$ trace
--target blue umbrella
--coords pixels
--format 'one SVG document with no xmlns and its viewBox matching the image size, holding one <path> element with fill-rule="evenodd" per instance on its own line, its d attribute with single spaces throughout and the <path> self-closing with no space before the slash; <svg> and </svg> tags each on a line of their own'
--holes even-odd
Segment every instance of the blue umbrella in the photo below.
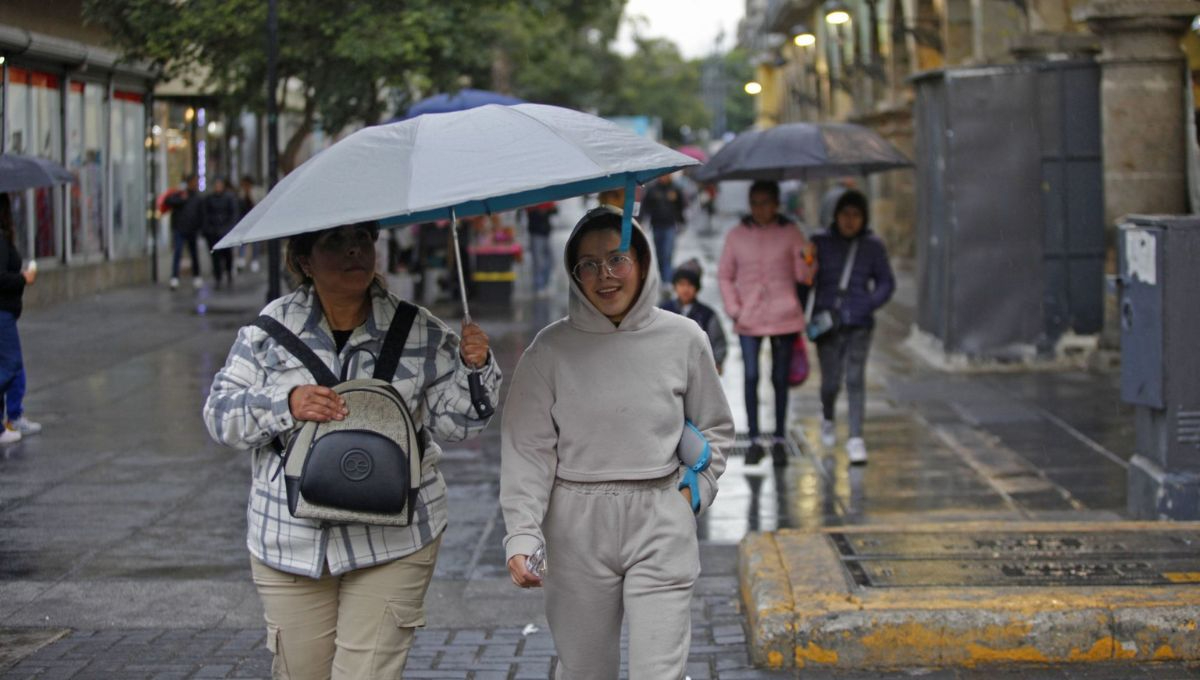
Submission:
<svg viewBox="0 0 1200 680">
<path fill-rule="evenodd" d="M 423 114 L 457 112 L 491 104 L 508 106 L 525 103 L 523 100 L 491 91 L 466 88 L 454 94 L 438 94 L 422 100 L 412 105 L 408 110 L 406 118 L 412 118 Z"/>
</svg>

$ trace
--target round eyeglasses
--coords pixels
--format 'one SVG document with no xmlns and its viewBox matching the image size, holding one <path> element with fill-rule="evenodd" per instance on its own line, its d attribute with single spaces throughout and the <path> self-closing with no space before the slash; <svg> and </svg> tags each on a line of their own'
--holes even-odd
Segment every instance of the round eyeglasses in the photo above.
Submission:
<svg viewBox="0 0 1200 680">
<path fill-rule="evenodd" d="M 599 277 L 602 267 L 610 277 L 623 278 L 629 275 L 633 269 L 634 261 L 628 254 L 618 254 L 610 256 L 604 261 L 592 259 L 581 259 L 572 270 L 572 276 L 581 283 L 595 280 Z"/>
</svg>

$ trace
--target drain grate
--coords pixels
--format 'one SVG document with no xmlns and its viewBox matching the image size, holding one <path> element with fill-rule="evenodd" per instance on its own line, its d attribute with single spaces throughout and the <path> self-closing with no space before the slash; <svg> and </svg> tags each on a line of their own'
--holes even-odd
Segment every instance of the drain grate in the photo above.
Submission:
<svg viewBox="0 0 1200 680">
<path fill-rule="evenodd" d="M 896 532 L 833 533 L 829 535 L 854 583 L 860 587 L 1053 586 L 1164 585 L 1200 582 L 1200 532 L 1187 530 L 1147 529 L 1141 530 L 1074 532 L 1070 531 Z"/>
</svg>

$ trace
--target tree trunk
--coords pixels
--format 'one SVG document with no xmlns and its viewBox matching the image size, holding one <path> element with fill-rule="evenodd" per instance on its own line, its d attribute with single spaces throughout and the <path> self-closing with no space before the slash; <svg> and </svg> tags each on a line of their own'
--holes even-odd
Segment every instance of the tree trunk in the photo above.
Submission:
<svg viewBox="0 0 1200 680">
<path fill-rule="evenodd" d="M 493 55 L 491 67 L 491 90 L 503 94 L 512 94 L 512 80 L 513 66 L 511 58 L 507 50 L 497 46 L 493 51 Z"/>
<path fill-rule="evenodd" d="M 314 127 L 316 107 L 316 96 L 310 91 L 306 91 L 304 109 L 301 122 L 297 129 L 291 134 L 279 158 L 280 174 L 285 175 L 289 173 L 298 165 L 297 157 L 302 146 L 312 132 Z"/>
</svg>

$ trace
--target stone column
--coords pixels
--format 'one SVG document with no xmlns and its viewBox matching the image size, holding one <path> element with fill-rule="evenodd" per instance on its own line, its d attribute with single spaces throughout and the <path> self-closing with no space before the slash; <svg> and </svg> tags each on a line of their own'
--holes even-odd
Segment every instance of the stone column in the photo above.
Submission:
<svg viewBox="0 0 1200 680">
<path fill-rule="evenodd" d="M 1076 10 L 1075 20 L 1085 22 L 1101 41 L 1101 93 L 1106 235 L 1109 274 L 1116 274 L 1116 222 L 1121 216 L 1132 213 L 1153 214 L 1182 214 L 1187 212 L 1187 139 L 1184 126 L 1190 123 L 1191 115 L 1185 111 L 1186 63 L 1179 43 L 1192 18 L 1200 14 L 1200 0 L 1092 0 Z M 1107 295 L 1103 345 L 1112 348 L 1119 346 L 1119 324 L 1115 295 L 1111 290 Z"/>
</svg>

